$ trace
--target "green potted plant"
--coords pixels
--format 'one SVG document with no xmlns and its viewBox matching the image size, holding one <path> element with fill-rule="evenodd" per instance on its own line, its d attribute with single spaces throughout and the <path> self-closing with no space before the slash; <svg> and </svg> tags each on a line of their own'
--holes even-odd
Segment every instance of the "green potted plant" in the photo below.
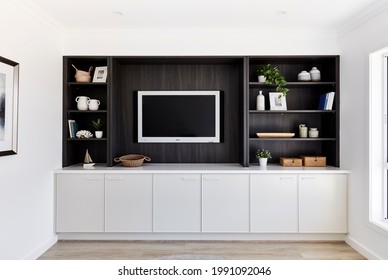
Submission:
<svg viewBox="0 0 388 280">
<path fill-rule="evenodd" d="M 286 86 L 287 83 L 284 76 L 282 75 L 277 67 L 273 67 L 269 64 L 268 64 L 260 66 L 256 70 L 256 74 L 257 74 L 259 78 L 259 82 L 265 82 L 267 84 L 274 84 L 277 86 L 276 90 L 277 92 L 281 92 L 284 97 L 286 96 L 289 90 Z M 263 77 L 265 78 L 264 81 L 263 81 Z"/>
<path fill-rule="evenodd" d="M 103 125 L 104 125 L 104 121 L 102 119 L 98 118 L 97 120 L 92 120 L 92 125 L 95 129 L 95 134 L 96 138 L 102 138 L 103 134 L 103 131 L 101 130 Z"/>
<path fill-rule="evenodd" d="M 257 159 L 258 157 L 260 166 L 266 166 L 269 158 L 272 158 L 271 154 L 269 150 L 261 149 L 260 149 L 256 151 L 256 157 Z"/>
</svg>

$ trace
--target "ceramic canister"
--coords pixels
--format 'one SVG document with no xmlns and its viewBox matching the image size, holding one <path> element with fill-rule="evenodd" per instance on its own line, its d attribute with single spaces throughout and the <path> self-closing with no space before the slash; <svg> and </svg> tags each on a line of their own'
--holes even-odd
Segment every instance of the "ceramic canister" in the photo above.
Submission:
<svg viewBox="0 0 388 280">
<path fill-rule="evenodd" d="M 305 124 L 300 124 L 299 127 L 299 137 L 302 138 L 307 138 L 308 130 L 308 129 Z"/>
<path fill-rule="evenodd" d="M 312 138 L 318 138 L 319 132 L 317 128 L 310 128 L 309 133 L 309 137 Z"/>
</svg>

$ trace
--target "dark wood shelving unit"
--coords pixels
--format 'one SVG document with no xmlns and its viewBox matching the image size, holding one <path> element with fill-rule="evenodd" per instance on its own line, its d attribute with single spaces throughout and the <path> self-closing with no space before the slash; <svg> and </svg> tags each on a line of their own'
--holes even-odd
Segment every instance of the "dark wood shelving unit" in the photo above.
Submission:
<svg viewBox="0 0 388 280">
<path fill-rule="evenodd" d="M 319 155 L 326 156 L 328 165 L 339 167 L 339 118 L 340 114 L 339 69 L 339 56 L 231 56 L 217 57 L 203 56 L 199 57 L 109 56 L 64 56 L 63 61 L 63 166 L 81 163 L 87 148 L 95 162 L 111 166 L 115 164 L 113 158 L 123 155 L 135 153 L 150 156 L 153 163 L 239 163 L 243 166 L 256 165 L 255 151 L 260 148 L 270 149 L 272 156 L 270 163 L 278 163 L 280 157 L 298 157 L 302 155 Z M 223 123 L 222 142 L 217 144 L 203 143 L 136 143 L 136 118 L 135 93 L 139 90 L 221 90 L 224 96 L 222 117 Z M 290 90 L 286 97 L 287 111 L 270 111 L 268 94 L 276 89 L 276 85 L 258 83 L 255 71 L 257 67 L 268 63 L 278 68 L 287 81 L 287 86 Z M 77 120 L 80 129 L 94 130 L 90 127 L 91 119 L 101 118 L 106 122 L 103 138 L 81 139 L 69 138 L 68 119 Z M 91 66 L 108 66 L 108 78 L 106 83 L 79 83 L 74 80 L 75 71 L 72 64 L 81 70 L 87 70 Z M 100 100 L 101 104 L 98 111 L 78 111 L 75 100 L 78 95 Z M 313 67 L 317 67 L 321 72 L 321 82 L 297 82 L 297 74 L 304 70 L 308 71 Z M 335 91 L 333 110 L 318 110 L 320 94 Z M 319 129 L 319 138 L 299 138 L 298 126 L 302 123 Z M 295 138 L 257 138 L 256 132 L 295 132 Z M 261 89 L 266 99 L 266 111 L 256 111 L 256 97 Z"/>
<path fill-rule="evenodd" d="M 110 58 L 101 56 L 90 56 L 86 57 L 80 56 L 65 56 L 63 59 L 63 124 L 63 166 L 67 166 L 82 163 L 87 148 L 94 162 L 108 165 L 111 160 L 110 145 L 110 128 L 109 124 L 110 116 L 110 86 L 109 79 L 110 73 L 109 69 L 110 63 Z M 103 128 L 104 138 L 69 138 L 69 131 L 68 120 L 72 119 L 76 121 L 78 125 L 78 130 L 90 130 L 94 135 L 94 129 L 91 124 L 91 120 L 95 120 L 100 117 L 106 124 Z M 93 79 L 94 69 L 99 66 L 108 66 L 108 81 L 95 83 L 91 82 L 76 82 L 74 77 L 75 71 L 71 64 L 73 64 L 80 70 L 87 71 L 91 65 L 94 68 L 91 73 L 91 79 Z M 87 96 L 92 99 L 97 99 L 101 102 L 99 110 L 78 110 L 75 100 L 76 96 Z"/>
<path fill-rule="evenodd" d="M 247 139 L 248 153 L 246 165 L 257 164 L 258 160 L 254 157 L 256 150 L 262 148 L 271 150 L 272 158 L 268 161 L 278 164 L 280 157 L 297 157 L 305 155 L 326 156 L 328 165 L 339 167 L 339 102 L 340 98 L 339 85 L 339 56 L 282 56 L 272 57 L 265 56 L 261 57 L 249 57 L 247 64 L 247 106 L 248 110 L 247 125 Z M 289 91 L 286 97 L 287 111 L 271 111 L 269 103 L 269 92 L 274 92 L 277 86 L 257 82 L 256 68 L 268 64 L 277 67 L 286 80 Z M 321 81 L 314 82 L 297 81 L 298 73 L 304 70 L 309 71 L 315 66 L 321 71 Z M 333 110 L 318 110 L 320 95 L 331 91 L 335 92 Z M 304 124 L 308 127 L 319 128 L 319 138 L 299 138 L 299 124 Z M 256 132 L 295 132 L 295 138 L 256 138 Z M 266 111 L 256 111 L 256 98 L 261 90 L 266 100 Z"/>
</svg>

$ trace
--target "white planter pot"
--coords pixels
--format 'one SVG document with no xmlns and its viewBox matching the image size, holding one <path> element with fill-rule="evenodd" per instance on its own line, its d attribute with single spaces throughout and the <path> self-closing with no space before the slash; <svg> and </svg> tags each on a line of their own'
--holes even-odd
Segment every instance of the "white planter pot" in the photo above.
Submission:
<svg viewBox="0 0 388 280">
<path fill-rule="evenodd" d="M 258 75 L 258 82 L 261 83 L 265 83 L 266 81 L 266 77 L 264 75 L 260 75 L 259 77 Z"/>
<path fill-rule="evenodd" d="M 262 166 L 267 166 L 267 164 L 268 158 L 259 158 L 259 165 Z"/>
<path fill-rule="evenodd" d="M 103 131 L 95 131 L 95 134 L 96 138 L 102 138 L 103 134 Z"/>
</svg>

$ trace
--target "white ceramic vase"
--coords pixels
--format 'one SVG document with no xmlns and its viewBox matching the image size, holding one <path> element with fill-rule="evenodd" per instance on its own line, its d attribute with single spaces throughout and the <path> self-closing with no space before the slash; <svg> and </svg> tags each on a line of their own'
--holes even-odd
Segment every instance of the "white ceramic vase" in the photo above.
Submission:
<svg viewBox="0 0 388 280">
<path fill-rule="evenodd" d="M 319 81 L 321 80 L 321 76 L 320 71 L 316 68 L 318 67 L 313 67 L 310 71 L 311 80 L 314 81 Z"/>
<path fill-rule="evenodd" d="M 85 96 L 77 96 L 75 100 L 77 103 L 77 109 L 80 110 L 88 110 L 88 103 L 90 99 L 89 97 Z"/>
</svg>

